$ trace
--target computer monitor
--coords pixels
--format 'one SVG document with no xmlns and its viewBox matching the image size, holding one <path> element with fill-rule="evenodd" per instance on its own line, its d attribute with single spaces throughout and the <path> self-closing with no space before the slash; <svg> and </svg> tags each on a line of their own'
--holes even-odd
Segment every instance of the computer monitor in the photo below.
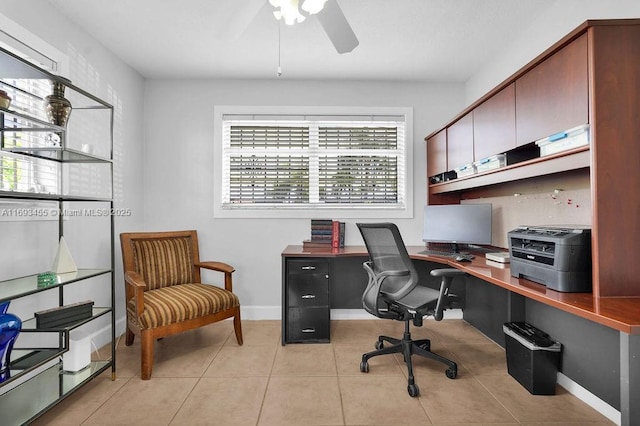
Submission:
<svg viewBox="0 0 640 426">
<path fill-rule="evenodd" d="M 458 244 L 481 244 L 490 245 L 492 241 L 492 204 L 452 204 L 448 205 L 424 205 L 423 220 L 423 242 L 449 243 L 454 254 L 458 252 Z"/>
</svg>

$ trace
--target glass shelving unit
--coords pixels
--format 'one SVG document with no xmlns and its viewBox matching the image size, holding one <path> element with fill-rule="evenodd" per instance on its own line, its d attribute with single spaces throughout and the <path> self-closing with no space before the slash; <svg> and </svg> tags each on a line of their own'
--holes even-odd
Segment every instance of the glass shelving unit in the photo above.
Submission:
<svg viewBox="0 0 640 426">
<path fill-rule="evenodd" d="M 0 89 L 8 92 L 13 102 L 6 108 L 0 106 L 0 152 L 2 160 L 0 178 L 0 202 L 17 203 L 21 206 L 42 201 L 53 202 L 61 212 L 71 202 L 100 202 L 113 212 L 113 108 L 110 104 L 74 85 L 68 80 L 44 70 L 11 52 L 0 48 Z M 0 424 L 15 425 L 29 423 L 84 385 L 105 371 L 111 369 L 111 378 L 115 376 L 114 216 L 109 216 L 109 268 L 80 269 L 76 272 L 56 275 L 55 283 L 45 286 L 38 286 L 38 273 L 46 271 L 34 271 L 31 275 L 0 280 L 0 302 L 33 297 L 48 291 L 58 302 L 57 306 L 65 306 L 68 294 L 64 291 L 72 286 L 82 286 L 96 279 L 109 285 L 109 306 L 93 306 L 90 316 L 65 325 L 51 328 L 38 328 L 35 317 L 22 318 L 21 334 L 41 333 L 53 335 L 46 344 L 15 348 L 12 352 L 7 377 L 0 384 Z M 89 366 L 76 372 L 63 371 L 61 358 L 69 349 L 71 332 L 98 320 L 105 321 L 107 317 L 111 328 L 110 353 L 102 359 L 92 359 Z M 50 92 L 52 81 L 65 84 L 65 98 L 69 99 L 74 109 L 66 126 L 49 123 L 43 107 L 45 98 Z M 61 214 L 57 216 L 58 238 L 64 235 L 66 220 Z M 3 222 L 2 226 L 11 226 L 11 222 Z"/>
</svg>

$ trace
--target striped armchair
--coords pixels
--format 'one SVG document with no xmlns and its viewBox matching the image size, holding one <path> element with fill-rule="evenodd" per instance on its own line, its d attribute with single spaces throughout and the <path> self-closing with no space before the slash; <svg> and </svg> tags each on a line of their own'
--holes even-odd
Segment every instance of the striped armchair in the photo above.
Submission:
<svg viewBox="0 0 640 426">
<path fill-rule="evenodd" d="M 228 318 L 233 317 L 236 339 L 239 345 L 243 344 L 239 300 L 232 290 L 232 280 L 233 266 L 220 262 L 200 262 L 199 257 L 197 231 L 188 231 L 143 233 L 124 233 L 120 234 L 124 270 L 127 326 L 125 342 L 127 346 L 132 345 L 136 334 L 141 338 L 141 379 L 146 380 L 151 377 L 153 363 L 154 341 L 160 338 L 202 326 Z M 224 288 L 201 283 L 200 267 L 224 273 Z"/>
</svg>

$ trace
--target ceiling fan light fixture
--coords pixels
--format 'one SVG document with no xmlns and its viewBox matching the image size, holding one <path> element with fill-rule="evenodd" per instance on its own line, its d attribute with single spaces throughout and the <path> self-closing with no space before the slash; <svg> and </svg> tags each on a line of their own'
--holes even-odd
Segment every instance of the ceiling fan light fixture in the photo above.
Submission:
<svg viewBox="0 0 640 426">
<path fill-rule="evenodd" d="M 278 8 L 280 9 L 273 12 L 274 16 L 277 20 L 283 19 L 287 25 L 293 25 L 297 22 L 298 23 L 304 22 L 305 18 L 300 12 L 298 6 L 300 0 L 269 0 L 269 3 L 274 7 Z"/>
<path fill-rule="evenodd" d="M 302 5 L 302 10 L 303 10 L 309 14 L 316 14 L 320 12 L 323 8 L 327 0 L 305 0 Z"/>
</svg>

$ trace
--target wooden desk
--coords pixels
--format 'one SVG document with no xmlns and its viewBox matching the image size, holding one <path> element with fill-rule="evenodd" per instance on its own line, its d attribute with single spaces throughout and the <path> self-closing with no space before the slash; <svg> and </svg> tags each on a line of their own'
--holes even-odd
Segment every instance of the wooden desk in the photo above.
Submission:
<svg viewBox="0 0 640 426">
<path fill-rule="evenodd" d="M 590 293 L 563 293 L 548 289 L 543 285 L 527 280 L 511 277 L 509 265 L 502 267 L 488 266 L 483 254 L 479 254 L 470 262 L 457 262 L 450 258 L 422 254 L 423 246 L 407 246 L 411 258 L 425 264 L 426 268 L 439 264 L 464 271 L 469 275 L 465 291 L 469 297 L 463 310 L 464 319 L 504 347 L 501 329 L 503 322 L 533 320 L 534 326 L 538 322 L 545 324 L 542 328 L 563 344 L 563 352 L 560 372 L 621 412 L 622 426 L 640 425 L 640 405 L 631 402 L 640 400 L 640 313 L 640 297 L 596 298 Z M 368 257 L 365 246 L 351 246 L 335 250 L 305 250 L 299 245 L 290 245 L 283 252 L 283 345 L 287 331 L 286 264 L 293 259 L 325 260 L 330 264 L 347 259 L 354 259 L 337 272 L 333 270 L 334 275 L 363 273 L 360 262 Z M 353 274 L 335 287 L 335 291 L 343 291 L 348 287 L 356 287 L 356 292 L 361 292 L 367 280 L 365 273 L 361 279 L 353 279 Z M 490 324 L 490 330 L 482 329 L 482 322 Z M 332 301 L 329 306 L 325 306 L 328 317 L 329 308 L 336 308 Z M 329 299 L 336 300 L 335 295 Z"/>
<path fill-rule="evenodd" d="M 545 286 L 528 280 L 512 277 L 508 263 L 504 268 L 500 268 L 487 265 L 483 254 L 479 254 L 470 262 L 458 262 L 449 258 L 420 254 L 425 248 L 421 246 L 407 246 L 410 257 L 417 260 L 422 260 L 439 263 L 459 269 L 469 274 L 510 291 L 569 313 L 622 332 L 632 335 L 640 335 L 640 297 L 606 298 L 595 298 L 592 293 L 564 293 L 549 289 Z M 325 250 L 321 249 L 304 251 L 302 245 L 291 245 L 286 247 L 282 254 L 283 257 L 315 257 L 326 258 L 350 256 L 362 257 L 368 255 L 365 246 L 350 246 L 335 250 Z"/>
</svg>

